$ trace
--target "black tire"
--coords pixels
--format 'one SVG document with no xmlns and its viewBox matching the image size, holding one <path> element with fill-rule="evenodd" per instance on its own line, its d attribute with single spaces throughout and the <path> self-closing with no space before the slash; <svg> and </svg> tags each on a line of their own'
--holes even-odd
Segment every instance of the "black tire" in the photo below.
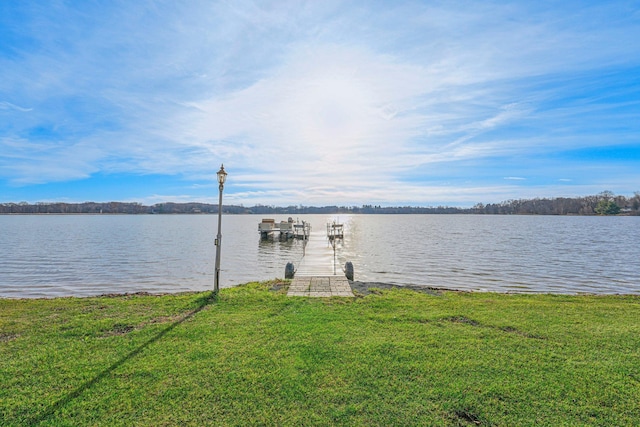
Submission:
<svg viewBox="0 0 640 427">
<path fill-rule="evenodd" d="M 346 262 L 345 267 L 345 274 L 348 280 L 353 281 L 354 279 L 354 271 L 353 264 L 350 262 Z"/>
<path fill-rule="evenodd" d="M 291 279 L 294 277 L 295 271 L 293 263 L 289 262 L 286 264 L 285 271 L 285 279 Z"/>
</svg>

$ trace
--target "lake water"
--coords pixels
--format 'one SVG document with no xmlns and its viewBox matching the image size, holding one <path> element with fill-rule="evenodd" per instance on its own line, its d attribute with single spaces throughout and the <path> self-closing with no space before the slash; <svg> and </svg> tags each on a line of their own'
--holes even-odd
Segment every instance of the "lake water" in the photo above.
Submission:
<svg viewBox="0 0 640 427">
<path fill-rule="evenodd" d="M 337 244 L 335 254 L 338 270 L 347 261 L 353 262 L 356 280 L 476 291 L 623 294 L 640 294 L 640 217 L 495 216 L 471 215 L 303 215 L 295 218 L 311 222 L 314 233 L 325 233 L 326 223 L 336 220 L 345 224 L 345 239 Z M 215 215 L 21 215 L 0 217 L 0 297 L 33 297 L 80 296 L 145 291 L 154 293 L 212 289 L 217 219 Z M 223 219 L 221 263 L 221 287 L 228 287 L 251 281 L 283 277 L 286 262 L 300 263 L 304 250 L 302 241 L 260 240 L 256 227 L 262 217 L 252 215 L 225 215 Z M 319 262 L 333 263 L 334 252 L 328 241 Z M 285 215 L 275 220 L 287 220 Z"/>
</svg>

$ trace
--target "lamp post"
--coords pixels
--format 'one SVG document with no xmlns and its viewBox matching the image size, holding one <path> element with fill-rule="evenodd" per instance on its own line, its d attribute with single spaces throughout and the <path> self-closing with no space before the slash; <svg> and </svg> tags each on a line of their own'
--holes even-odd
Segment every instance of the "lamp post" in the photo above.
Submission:
<svg viewBox="0 0 640 427">
<path fill-rule="evenodd" d="M 218 217 L 218 222 L 217 237 L 215 241 L 216 249 L 215 269 L 214 282 L 214 293 L 217 297 L 219 289 L 220 258 L 221 236 L 221 229 L 222 207 L 222 196 L 224 185 L 226 179 L 227 173 L 225 172 L 223 164 L 222 164 L 220 169 L 217 173 L 217 180 L 219 184 L 219 194 Z"/>
</svg>

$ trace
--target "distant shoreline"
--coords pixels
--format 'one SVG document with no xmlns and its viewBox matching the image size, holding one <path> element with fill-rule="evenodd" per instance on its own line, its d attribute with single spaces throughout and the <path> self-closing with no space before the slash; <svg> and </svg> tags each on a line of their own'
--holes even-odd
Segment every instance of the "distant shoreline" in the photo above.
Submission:
<svg viewBox="0 0 640 427">
<path fill-rule="evenodd" d="M 351 212 L 339 211 L 335 212 L 289 213 L 283 213 L 269 214 L 246 212 L 228 212 L 223 208 L 223 215 L 240 215 L 263 216 L 320 215 L 456 215 L 479 216 L 493 215 L 510 216 L 640 216 L 640 211 L 622 212 L 618 214 L 602 215 L 594 213 L 567 213 L 563 214 L 549 213 L 503 213 L 465 212 L 367 212 Z M 126 213 L 120 212 L 106 213 L 84 212 L 38 212 L 32 213 L 28 212 L 24 213 L 16 212 L 0 212 L 0 216 L 143 216 L 147 215 L 152 216 L 158 215 L 163 216 L 172 216 L 187 215 L 191 216 L 204 215 L 216 215 L 218 212 L 201 212 L 197 213 L 191 212 L 148 213 Z"/>
<path fill-rule="evenodd" d="M 268 216 L 285 215 L 324 214 L 485 214 L 508 215 L 577 215 L 581 216 L 598 215 L 620 215 L 631 216 L 640 215 L 640 192 L 635 192 L 633 196 L 627 197 L 605 192 L 596 195 L 570 198 L 562 197 L 509 200 L 497 203 L 478 203 L 471 207 L 431 206 L 387 206 L 368 204 L 357 206 L 312 206 L 294 205 L 285 207 L 258 205 L 247 207 L 240 205 L 222 205 L 222 213 L 227 214 L 248 214 Z M 0 214 L 96 214 L 218 214 L 218 204 L 190 202 L 182 203 L 159 203 L 149 206 L 134 202 L 92 202 L 74 203 L 40 202 L 33 204 L 26 202 L 8 202 L 0 204 Z"/>
</svg>

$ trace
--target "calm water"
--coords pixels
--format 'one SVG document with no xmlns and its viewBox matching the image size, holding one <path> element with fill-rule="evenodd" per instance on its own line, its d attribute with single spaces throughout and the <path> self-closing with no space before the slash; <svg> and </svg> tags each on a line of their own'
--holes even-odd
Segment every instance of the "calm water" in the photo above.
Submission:
<svg viewBox="0 0 640 427">
<path fill-rule="evenodd" d="M 345 224 L 345 240 L 335 250 L 338 267 L 350 260 L 354 265 L 356 280 L 499 292 L 603 293 L 640 293 L 640 217 L 479 216 L 463 215 L 304 215 L 297 218 L 311 222 L 314 232 L 323 234 L 327 221 L 338 220 Z M 152 292 L 171 292 L 212 289 L 215 249 L 213 244 L 217 217 L 206 215 L 52 216 L 0 216 L 0 297 L 45 297 L 145 291 Z M 283 277 L 286 262 L 298 264 L 303 255 L 303 243 L 299 241 L 261 241 L 257 231 L 259 216 L 230 216 L 223 216 L 223 232 L 221 286 L 226 287 L 250 281 Z M 319 255 L 328 263 L 333 263 L 334 249 L 327 243 L 326 251 Z"/>
</svg>

